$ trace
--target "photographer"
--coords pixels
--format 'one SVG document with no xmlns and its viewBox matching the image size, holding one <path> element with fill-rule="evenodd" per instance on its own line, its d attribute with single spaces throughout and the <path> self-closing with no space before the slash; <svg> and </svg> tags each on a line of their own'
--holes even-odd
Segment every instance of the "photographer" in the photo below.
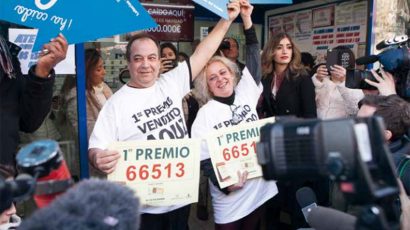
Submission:
<svg viewBox="0 0 410 230">
<path fill-rule="evenodd" d="M 317 69 L 316 73 L 313 75 L 312 80 L 315 86 L 316 100 L 317 111 L 318 117 L 322 119 L 343 118 L 353 116 L 358 112 L 357 104 L 364 96 L 362 90 L 346 88 L 345 84 L 346 76 L 346 69 L 339 65 L 334 65 L 329 68 L 331 68 L 330 75 L 325 65 L 320 65 Z"/>
<path fill-rule="evenodd" d="M 167 42 L 160 45 L 161 65 L 160 69 L 160 73 L 165 73 L 173 69 L 177 66 L 178 62 L 177 58 L 178 56 L 178 52 L 175 46 L 171 43 Z"/>
</svg>

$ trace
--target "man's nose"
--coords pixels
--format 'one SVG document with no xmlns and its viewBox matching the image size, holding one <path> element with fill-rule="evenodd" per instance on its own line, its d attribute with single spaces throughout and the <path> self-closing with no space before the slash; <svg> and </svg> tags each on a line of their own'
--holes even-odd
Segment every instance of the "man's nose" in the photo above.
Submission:
<svg viewBox="0 0 410 230">
<path fill-rule="evenodd" d="M 149 65 L 148 59 L 143 59 L 142 62 L 142 66 L 144 67 L 148 67 Z"/>
</svg>

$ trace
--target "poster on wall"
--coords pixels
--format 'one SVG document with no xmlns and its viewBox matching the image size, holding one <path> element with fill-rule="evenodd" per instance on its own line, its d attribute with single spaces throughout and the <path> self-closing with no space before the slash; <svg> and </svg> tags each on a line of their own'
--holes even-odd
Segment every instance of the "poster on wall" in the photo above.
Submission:
<svg viewBox="0 0 410 230">
<path fill-rule="evenodd" d="M 333 26 L 334 24 L 334 5 L 330 6 L 314 9 L 312 11 L 312 24 L 313 28 L 324 27 L 329 26 Z"/>
<path fill-rule="evenodd" d="M 312 15 L 311 10 L 307 10 L 309 11 L 298 12 L 296 13 L 295 30 L 295 36 L 294 36 L 297 41 L 300 41 L 309 40 L 311 36 L 312 32 Z"/>
<path fill-rule="evenodd" d="M 21 51 L 19 52 L 18 56 L 21 66 L 21 70 L 23 74 L 28 74 L 28 71 L 31 66 L 37 63 L 39 52 L 33 52 L 33 48 L 37 37 L 38 30 L 34 29 L 17 29 L 9 28 L 9 41 L 21 47 Z M 75 50 L 74 45 L 70 45 L 67 51 L 66 58 L 62 61 L 56 65 L 55 70 L 56 74 L 75 74 Z"/>
<path fill-rule="evenodd" d="M 194 37 L 194 5 L 183 6 L 179 6 L 151 4 L 143 4 L 144 7 L 152 18 L 153 18 L 158 25 L 156 27 L 145 30 L 154 36 L 159 40 L 164 41 L 183 42 L 188 41 L 192 41 Z"/>
<path fill-rule="evenodd" d="M 267 16 L 268 31 L 267 35 L 270 36 L 280 31 L 285 31 L 291 36 L 294 42 L 302 52 L 308 52 L 317 57 L 316 63 L 320 63 L 325 62 L 327 50 L 340 45 L 350 47 L 356 56 L 363 55 L 363 44 L 366 44 L 367 26 L 367 1 L 351 1 L 338 4 L 329 4 L 325 6 L 317 7 L 312 8 L 290 13 L 273 14 Z"/>
</svg>

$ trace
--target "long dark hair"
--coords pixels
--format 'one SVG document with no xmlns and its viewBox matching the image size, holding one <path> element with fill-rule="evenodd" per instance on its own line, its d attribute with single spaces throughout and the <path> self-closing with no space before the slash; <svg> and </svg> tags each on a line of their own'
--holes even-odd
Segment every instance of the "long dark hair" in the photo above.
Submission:
<svg viewBox="0 0 410 230">
<path fill-rule="evenodd" d="M 92 79 L 91 75 L 93 72 L 97 67 L 99 60 L 102 59 L 101 53 L 95 49 L 87 49 L 85 52 L 86 73 L 86 90 L 92 92 L 93 90 Z"/>
<path fill-rule="evenodd" d="M 172 43 L 167 42 L 160 45 L 160 54 L 162 57 L 162 53 L 163 49 L 168 48 L 172 50 L 174 53 L 177 60 L 178 58 L 178 52 L 176 48 Z"/>
<path fill-rule="evenodd" d="M 306 74 L 307 73 L 304 66 L 301 63 L 301 55 L 300 51 L 295 44 L 291 38 L 286 32 L 280 32 L 270 37 L 269 41 L 266 43 L 262 53 L 262 73 L 264 77 L 268 77 L 275 70 L 274 55 L 276 48 L 280 43 L 281 40 L 285 38 L 289 39 L 289 40 L 292 45 L 292 57 L 290 62 L 287 67 L 294 76 L 298 76 L 302 74 Z"/>
</svg>

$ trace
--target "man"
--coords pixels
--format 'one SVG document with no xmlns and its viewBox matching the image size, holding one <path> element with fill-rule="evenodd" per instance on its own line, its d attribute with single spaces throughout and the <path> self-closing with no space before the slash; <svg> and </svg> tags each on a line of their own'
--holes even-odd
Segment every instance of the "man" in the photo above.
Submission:
<svg viewBox="0 0 410 230">
<path fill-rule="evenodd" d="M 240 5 L 238 0 L 232 0 L 228 5 L 229 20 L 221 19 L 210 34 L 200 43 L 188 62 L 181 63 L 175 68 L 159 77 L 160 59 L 158 42 L 152 37 L 146 34 L 139 34 L 131 38 L 127 46 L 126 53 L 130 75 L 130 81 L 111 97 L 100 113 L 89 142 L 89 160 L 94 167 L 107 174 L 114 172 L 120 153 L 107 149 L 108 145 L 117 141 L 188 138 L 188 133 L 183 116 L 182 99 L 190 90 L 190 80 L 197 76 L 218 47 L 230 25 L 239 13 Z M 141 229 L 186 229 L 190 206 L 165 206 L 160 207 L 146 206 L 142 208 L 142 220 Z"/>
<path fill-rule="evenodd" d="M 33 132 L 39 127 L 50 110 L 52 95 L 52 89 L 54 82 L 55 74 L 53 68 L 61 61 L 65 58 L 68 46 L 66 39 L 60 34 L 43 47 L 43 51 L 38 60 L 36 65 L 32 66 L 29 71 L 28 76 L 23 76 L 20 68 L 20 64 L 17 58 L 20 48 L 14 44 L 7 41 L 0 35 L 0 134 L 0 163 L 8 165 L 14 164 L 14 159 L 19 141 L 18 131 L 29 132 Z"/>
<path fill-rule="evenodd" d="M 408 194 L 410 190 L 410 168 L 407 166 L 410 161 L 410 138 L 406 135 L 410 128 L 410 104 L 396 94 L 391 94 L 388 96 L 368 95 L 359 102 L 359 110 L 357 116 L 362 117 L 370 116 L 374 115 L 382 117 L 384 121 L 385 127 L 384 135 L 389 144 L 390 151 L 392 152 L 399 178 L 399 183 L 401 192 L 400 195 L 402 219 L 402 229 L 410 229 L 410 201 L 408 197 Z"/>
<path fill-rule="evenodd" d="M 226 57 L 232 61 L 233 62 L 237 64 L 241 71 L 242 70 L 243 70 L 245 66 L 245 65 L 238 60 L 239 54 L 239 45 L 237 40 L 231 37 L 228 37 L 223 40 L 221 50 L 225 57 Z"/>
</svg>

